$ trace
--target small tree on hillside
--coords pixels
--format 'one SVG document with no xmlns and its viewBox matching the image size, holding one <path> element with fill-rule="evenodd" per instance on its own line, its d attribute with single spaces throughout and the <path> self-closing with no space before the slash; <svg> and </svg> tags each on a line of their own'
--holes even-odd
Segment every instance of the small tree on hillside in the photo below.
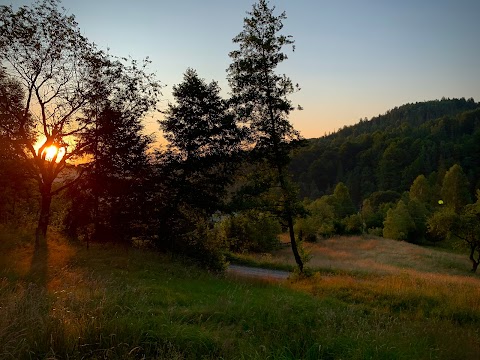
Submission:
<svg viewBox="0 0 480 360">
<path fill-rule="evenodd" d="M 343 183 L 341 182 L 336 185 L 332 198 L 332 203 L 334 207 L 336 216 L 339 220 L 344 218 L 355 213 L 355 207 L 351 198 L 350 193 L 348 187 Z"/>
<path fill-rule="evenodd" d="M 469 183 L 467 178 L 461 166 L 455 163 L 446 173 L 443 180 L 441 189 L 441 193 L 442 199 L 446 207 L 449 207 L 453 209 L 457 212 L 463 207 L 471 201 L 469 190 Z"/>
<path fill-rule="evenodd" d="M 457 215 L 453 209 L 448 207 L 444 207 L 434 213 L 428 218 L 427 223 L 428 240 L 434 243 L 442 241 L 450 235 L 450 229 L 452 229 L 453 224 L 457 219 Z"/>
<path fill-rule="evenodd" d="M 414 199 L 422 203 L 426 204 L 430 204 L 432 201 L 432 190 L 430 185 L 428 181 L 424 175 L 419 175 L 414 181 L 410 188 L 409 193 L 409 198 Z"/>
<path fill-rule="evenodd" d="M 429 232 L 434 236 L 438 238 L 444 238 L 451 237 L 461 239 L 469 247 L 469 258 L 472 263 L 472 272 L 475 272 L 480 264 L 480 190 L 476 190 L 477 201 L 473 204 L 469 204 L 464 207 L 460 213 L 456 213 L 453 208 L 446 207 L 433 215 L 429 220 L 428 224 Z"/>
<path fill-rule="evenodd" d="M 301 138 L 298 132 L 294 130 L 288 119 L 288 115 L 293 109 L 291 102 L 287 97 L 294 92 L 295 87 L 287 76 L 277 74 L 276 69 L 279 64 L 287 59 L 287 55 L 283 52 L 283 48 L 294 43 L 290 36 L 281 35 L 285 13 L 275 16 L 274 7 L 270 8 L 266 0 L 262 0 L 254 4 L 252 10 L 244 20 L 243 31 L 234 38 L 233 42 L 239 45 L 239 49 L 234 51 L 229 54 L 232 60 L 228 70 L 228 78 L 232 91 L 232 102 L 235 104 L 238 116 L 250 126 L 253 149 L 254 159 L 264 159 L 275 172 L 274 186 L 278 186 L 281 192 L 281 204 L 278 212 L 280 217 L 286 224 L 289 230 L 291 245 L 294 256 L 299 269 L 303 271 L 303 263 L 297 247 L 294 230 L 294 216 L 296 215 L 297 201 L 288 177 L 287 166 L 290 160 L 290 151 Z"/>
<path fill-rule="evenodd" d="M 455 236 L 463 240 L 469 248 L 469 258 L 472 263 L 472 272 L 475 272 L 480 264 L 480 190 L 477 190 L 477 199 L 476 203 L 467 205 L 463 213 L 460 218 L 460 221 L 456 222 L 453 227 L 452 232 Z"/>
<path fill-rule="evenodd" d="M 388 210 L 386 218 L 384 222 L 383 237 L 398 240 L 408 240 L 411 238 L 411 234 L 415 231 L 415 223 L 412 218 L 409 212 L 406 204 L 401 200 L 400 200 L 395 207 Z"/>
</svg>

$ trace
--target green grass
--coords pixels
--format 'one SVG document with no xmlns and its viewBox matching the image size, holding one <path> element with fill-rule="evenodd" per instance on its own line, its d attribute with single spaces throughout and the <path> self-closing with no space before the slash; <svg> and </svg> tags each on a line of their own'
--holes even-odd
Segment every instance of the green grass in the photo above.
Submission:
<svg viewBox="0 0 480 360">
<path fill-rule="evenodd" d="M 264 269 L 280 270 L 292 272 L 295 270 L 296 266 L 292 264 L 286 264 L 279 261 L 275 261 L 269 254 L 250 254 L 246 253 L 242 254 L 238 253 L 228 253 L 226 257 L 229 262 L 233 264 L 255 267 L 266 268 Z"/>
<path fill-rule="evenodd" d="M 46 266 L 37 265 L 31 246 L 25 237 L 0 230 L 0 333 L 0 359 L 82 359 L 316 359 L 478 359 L 480 348 L 480 288 L 478 280 L 456 281 L 442 276 L 425 279 L 406 273 L 382 275 L 326 272 L 308 279 L 279 282 L 233 278 L 208 273 L 190 264 L 181 263 L 163 255 L 116 247 L 93 246 L 89 250 L 66 242 L 58 235 L 50 234 Z"/>
</svg>

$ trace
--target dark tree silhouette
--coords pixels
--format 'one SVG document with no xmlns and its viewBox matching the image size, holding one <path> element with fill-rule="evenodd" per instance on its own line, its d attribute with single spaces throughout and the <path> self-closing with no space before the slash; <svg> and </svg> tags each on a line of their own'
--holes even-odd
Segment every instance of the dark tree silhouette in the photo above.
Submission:
<svg viewBox="0 0 480 360">
<path fill-rule="evenodd" d="M 168 227 L 173 230 L 172 223 L 180 219 L 187 220 L 189 211 L 193 209 L 198 214 L 202 214 L 207 218 L 215 212 L 224 209 L 226 187 L 233 182 L 232 175 L 236 167 L 238 154 L 242 143 L 243 131 L 238 127 L 226 101 L 221 98 L 219 85 L 214 80 L 208 84 L 198 76 L 195 70 L 187 69 L 182 83 L 173 87 L 173 93 L 175 100 L 175 104 L 169 104 L 165 118 L 159 122 L 165 137 L 169 142 L 166 152 L 161 154 L 162 177 L 168 188 L 168 203 L 171 210 L 164 216 L 172 218 Z M 170 240 L 188 230 L 179 228 L 171 235 Z M 185 222 L 180 222 L 186 227 Z M 161 232 L 166 236 L 166 231 Z"/>
<path fill-rule="evenodd" d="M 24 94 L 21 112 L 13 111 L 9 113 L 9 121 L 0 125 L 12 143 L 16 153 L 24 160 L 22 164 L 37 183 L 41 197 L 40 213 L 36 233 L 36 245 L 42 245 L 45 241 L 49 220 L 52 197 L 77 181 L 89 166 L 83 165 L 80 171 L 70 171 L 71 177 L 66 176 L 67 163 L 85 157 L 91 148 L 91 138 L 81 137 L 96 124 L 92 112 L 99 100 L 112 97 L 123 100 L 139 114 L 146 113 L 156 102 L 158 85 L 135 61 L 128 65 L 99 50 L 82 35 L 73 15 L 67 16 L 64 9 L 60 11 L 57 0 L 38 1 L 30 7 L 22 6 L 15 12 L 11 6 L 0 6 L 0 65 L 4 67 L 9 76 L 18 80 Z M 49 160 L 46 151 L 52 145 L 63 150 L 63 154 L 53 154 Z M 62 175 L 63 183 L 57 180 Z"/>
<path fill-rule="evenodd" d="M 293 223 L 296 210 L 296 198 L 292 192 L 286 168 L 290 160 L 289 154 L 294 146 L 301 138 L 298 132 L 294 130 L 288 119 L 288 115 L 294 109 L 288 97 L 296 88 L 287 76 L 277 74 L 276 69 L 279 64 L 287 59 L 287 55 L 283 52 L 283 48 L 294 43 L 290 36 L 281 35 L 285 13 L 275 17 L 274 13 L 275 7 L 270 8 L 267 1 L 261 0 L 254 5 L 252 10 L 244 20 L 243 31 L 234 38 L 233 42 L 239 45 L 239 49 L 229 53 L 232 62 L 228 69 L 228 78 L 232 91 L 232 100 L 241 119 L 249 124 L 251 132 L 251 138 L 254 148 L 255 158 L 266 160 L 269 165 L 275 169 L 275 186 L 280 186 L 282 201 L 280 215 L 288 226 L 289 230 L 292 250 L 299 269 L 303 272 L 303 263 L 298 251 L 293 227 Z"/>
<path fill-rule="evenodd" d="M 139 236 L 138 227 L 143 222 L 141 211 L 144 193 L 143 189 L 144 181 L 148 173 L 149 163 L 147 151 L 152 138 L 142 133 L 143 129 L 140 118 L 131 114 L 112 109 L 109 104 L 96 116 L 96 126 L 83 135 L 83 139 L 91 144 L 89 151 L 92 155 L 92 161 L 82 180 L 72 187 L 69 193 L 72 199 L 72 204 L 66 220 L 67 231 L 74 237 L 78 235 L 77 231 L 80 227 L 87 240 L 106 241 L 106 240 L 129 241 L 134 235 Z"/>
<path fill-rule="evenodd" d="M 23 190 L 28 189 L 28 177 L 24 168 L 17 166 L 22 159 L 19 154 L 15 152 L 14 142 L 18 139 L 10 138 L 8 130 L 14 125 L 10 114 L 20 114 L 22 110 L 22 103 L 24 100 L 24 95 L 20 85 L 17 81 L 8 77 L 4 70 L 0 68 L 0 170 L 0 222 L 8 222 L 15 219 L 16 214 L 17 204 L 22 196 Z M 29 129 L 28 123 L 25 128 Z"/>
</svg>

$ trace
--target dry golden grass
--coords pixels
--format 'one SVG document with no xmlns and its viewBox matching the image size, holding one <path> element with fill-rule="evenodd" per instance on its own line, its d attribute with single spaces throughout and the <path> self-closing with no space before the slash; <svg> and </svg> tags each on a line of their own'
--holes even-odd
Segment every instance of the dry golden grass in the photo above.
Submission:
<svg viewBox="0 0 480 360">
<path fill-rule="evenodd" d="M 323 240 L 313 244 L 307 243 L 303 245 L 311 252 L 312 258 L 308 265 L 312 268 L 327 270 L 339 270 L 383 274 L 389 274 L 408 273 L 431 277 L 445 276 L 464 277 L 466 281 L 477 281 L 478 277 L 469 272 L 471 266 L 466 253 L 465 255 L 446 252 L 432 247 L 428 248 L 405 242 L 370 236 L 353 236 L 349 237 L 343 236 Z M 272 253 L 268 258 L 274 263 L 295 264 L 290 248 L 286 247 Z"/>
</svg>

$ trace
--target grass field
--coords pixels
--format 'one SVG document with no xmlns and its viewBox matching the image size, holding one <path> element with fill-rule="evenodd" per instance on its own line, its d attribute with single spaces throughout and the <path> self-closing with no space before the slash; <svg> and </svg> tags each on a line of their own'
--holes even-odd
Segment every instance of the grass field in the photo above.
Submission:
<svg viewBox="0 0 480 360">
<path fill-rule="evenodd" d="M 435 269 L 437 253 L 417 253 L 407 246 L 399 257 L 394 246 L 407 244 L 382 244 L 380 239 L 357 239 L 356 250 L 347 251 L 342 239 L 323 243 L 313 250 L 312 263 L 322 269 L 311 278 L 278 282 L 227 277 L 209 273 L 164 255 L 117 247 L 94 246 L 89 249 L 66 241 L 54 233 L 49 235 L 49 247 L 47 253 L 35 254 L 28 234 L 0 229 L 0 359 L 7 359 L 249 359 L 479 359 L 480 350 L 480 280 L 457 267 L 456 254 L 450 266 L 446 259 Z M 380 253 L 380 245 L 390 249 L 379 262 L 392 266 L 370 269 L 371 251 Z M 326 249 L 330 251 L 330 263 L 326 267 L 320 257 Z M 270 258 L 288 257 L 281 251 Z M 336 265 L 345 262 L 349 267 Z M 348 257 L 354 252 L 358 258 Z"/>
<path fill-rule="evenodd" d="M 380 274 L 396 274 L 400 272 L 416 273 L 426 275 L 438 275 L 438 274 L 479 277 L 470 273 L 471 263 L 468 259 L 468 251 L 448 251 L 444 248 L 430 246 L 426 247 L 400 241 L 388 240 L 380 237 L 370 236 L 352 236 L 348 237 L 338 237 L 322 240 L 317 243 L 305 243 L 304 245 L 313 257 L 307 265 L 313 269 L 328 270 L 339 270 Z M 243 258 L 272 266 L 277 265 L 281 268 L 287 266 L 294 267 L 295 263 L 289 247 L 285 247 L 270 254 L 249 255 Z"/>
</svg>

